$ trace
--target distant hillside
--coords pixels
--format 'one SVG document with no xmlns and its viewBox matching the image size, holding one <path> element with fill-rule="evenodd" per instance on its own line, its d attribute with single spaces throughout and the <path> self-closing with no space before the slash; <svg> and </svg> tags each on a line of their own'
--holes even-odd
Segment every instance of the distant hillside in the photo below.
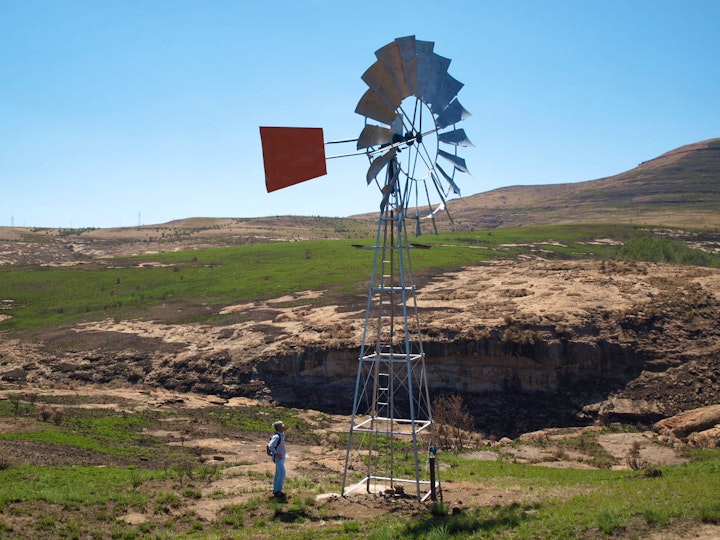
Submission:
<svg viewBox="0 0 720 540">
<path fill-rule="evenodd" d="M 70 263 L 88 259 L 227 246 L 232 246 L 279 241 L 295 241 L 346 238 L 366 238 L 372 235 L 376 225 L 370 220 L 343 218 L 292 216 L 273 216 L 262 218 L 191 218 L 177 220 L 162 224 L 115 228 L 40 228 L 0 227 L 0 265 L 17 264 L 55 264 Z"/>
<path fill-rule="evenodd" d="M 720 138 L 684 146 L 643 163 L 630 171 L 606 178 L 576 183 L 507 187 L 450 201 L 448 205 L 453 221 L 442 213 L 435 222 L 439 231 L 481 229 L 545 224 L 618 222 L 686 227 L 720 227 Z M 0 264 L 62 264 L 84 259 L 266 242 L 371 237 L 376 229 L 376 213 L 345 217 L 273 216 L 262 218 L 187 218 L 163 224 L 101 229 L 68 229 L 0 227 Z"/>
<path fill-rule="evenodd" d="M 539 224 L 585 222 L 623 222 L 695 227 L 720 227 L 720 137 L 684 146 L 642 163 L 634 169 L 611 177 L 576 183 L 506 187 L 452 201 L 449 205 L 456 227 L 464 229 L 487 228 Z"/>
</svg>

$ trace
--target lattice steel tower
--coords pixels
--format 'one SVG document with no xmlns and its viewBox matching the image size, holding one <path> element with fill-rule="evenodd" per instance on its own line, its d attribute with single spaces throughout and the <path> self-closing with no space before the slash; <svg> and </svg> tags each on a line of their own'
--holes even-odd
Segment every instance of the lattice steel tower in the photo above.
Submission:
<svg viewBox="0 0 720 540">
<path fill-rule="evenodd" d="M 397 162 L 392 162 L 387 169 L 385 186 L 388 196 L 379 218 L 361 350 L 359 360 L 343 482 L 343 495 L 362 487 L 369 492 L 386 491 L 405 492 L 407 483 L 418 499 L 424 499 L 440 485 L 432 480 L 421 455 L 434 445 L 433 424 L 410 253 L 411 248 L 406 228 L 405 202 L 410 194 L 397 183 Z M 347 485 L 354 473 L 359 473 L 363 478 L 352 486 Z"/>
</svg>

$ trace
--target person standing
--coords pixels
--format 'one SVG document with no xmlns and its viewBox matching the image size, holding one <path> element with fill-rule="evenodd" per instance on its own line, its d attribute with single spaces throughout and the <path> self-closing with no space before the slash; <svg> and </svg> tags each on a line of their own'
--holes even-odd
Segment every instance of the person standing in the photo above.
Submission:
<svg viewBox="0 0 720 540">
<path fill-rule="evenodd" d="M 275 463 L 275 472 L 273 484 L 273 495 L 277 498 L 285 498 L 283 491 L 284 482 L 286 474 L 285 467 L 286 452 L 285 439 L 285 435 L 286 427 L 282 421 L 277 421 L 272 424 L 275 432 L 270 441 L 269 445 L 272 455 L 273 462 Z"/>
</svg>

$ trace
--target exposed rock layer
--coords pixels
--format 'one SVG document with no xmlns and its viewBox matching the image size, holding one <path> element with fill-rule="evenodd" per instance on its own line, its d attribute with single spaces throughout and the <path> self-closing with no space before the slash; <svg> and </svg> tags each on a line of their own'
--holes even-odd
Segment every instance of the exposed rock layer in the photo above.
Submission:
<svg viewBox="0 0 720 540">
<path fill-rule="evenodd" d="M 621 264 L 599 261 L 553 262 L 538 260 L 519 262 L 495 262 L 468 268 L 424 285 L 418 293 L 432 394 L 461 393 L 476 418 L 478 428 L 492 436 L 514 435 L 544 427 L 620 421 L 646 425 L 688 409 L 720 403 L 719 367 L 720 329 L 716 319 L 720 302 L 720 271 L 655 264 Z M 82 383 L 155 385 L 177 390 L 221 395 L 268 398 L 287 405 L 350 413 L 364 315 L 361 307 L 313 306 L 280 307 L 285 299 L 226 308 L 224 312 L 243 311 L 243 322 L 221 327 L 194 325 L 161 325 L 146 321 L 104 322 L 56 332 L 37 342 L 5 339 L 0 346 L 0 377 L 5 384 L 50 385 Z M 292 300 L 314 297 L 321 293 L 299 293 Z"/>
</svg>

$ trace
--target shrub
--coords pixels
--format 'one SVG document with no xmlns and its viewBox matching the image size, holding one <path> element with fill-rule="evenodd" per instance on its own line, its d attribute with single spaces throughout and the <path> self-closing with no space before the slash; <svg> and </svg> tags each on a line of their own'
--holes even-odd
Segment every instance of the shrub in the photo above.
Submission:
<svg viewBox="0 0 720 540">
<path fill-rule="evenodd" d="M 619 511 L 615 508 L 608 508 L 601 511 L 597 516 L 598 526 L 602 532 L 609 535 L 624 526 L 624 521 Z"/>
<path fill-rule="evenodd" d="M 716 501 L 711 501 L 702 505 L 699 512 L 700 518 L 703 522 L 708 523 L 720 524 L 720 502 Z"/>
<path fill-rule="evenodd" d="M 643 460 L 640 454 L 640 444 L 637 440 L 633 444 L 626 457 L 626 462 L 629 468 L 636 471 L 643 469 L 647 466 L 647 462 Z"/>
<path fill-rule="evenodd" d="M 244 509 L 242 505 L 230 505 L 224 508 L 224 514 L 222 520 L 224 524 L 232 526 L 234 528 L 240 528 L 244 526 Z"/>
<path fill-rule="evenodd" d="M 165 493 L 159 493 L 156 497 L 155 501 L 154 514 L 166 513 L 170 513 L 170 509 L 178 508 L 182 505 L 182 501 L 178 495 L 174 493 L 167 492 Z"/>
<path fill-rule="evenodd" d="M 195 488 L 187 488 L 182 491 L 183 498 L 184 497 L 190 499 L 199 499 L 203 496 L 200 490 Z"/>
<path fill-rule="evenodd" d="M 430 513 L 434 516 L 447 516 L 449 512 L 447 504 L 439 501 L 435 501 L 429 506 Z"/>
<path fill-rule="evenodd" d="M 433 415 L 436 426 L 436 431 L 439 443 L 444 450 L 453 449 L 460 452 L 464 447 L 469 433 L 473 430 L 475 423 L 474 419 L 465 406 L 462 397 L 456 394 L 440 396 L 433 401 Z"/>
<path fill-rule="evenodd" d="M 46 407 L 42 407 L 39 411 L 39 415 L 42 422 L 48 422 L 52 416 L 53 412 L 50 408 Z"/>
</svg>

